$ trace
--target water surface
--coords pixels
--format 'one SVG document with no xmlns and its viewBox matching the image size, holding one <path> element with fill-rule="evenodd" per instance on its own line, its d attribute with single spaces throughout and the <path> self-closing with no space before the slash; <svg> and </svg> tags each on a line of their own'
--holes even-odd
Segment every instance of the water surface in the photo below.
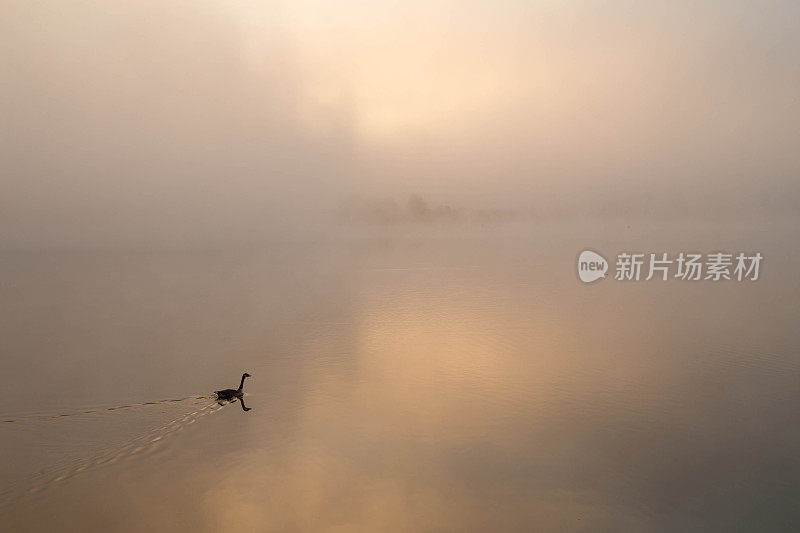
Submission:
<svg viewBox="0 0 800 533">
<path fill-rule="evenodd" d="M 555 232 L 532 229 L 418 235 L 383 234 L 227 250 L 162 250 L 4 251 L 0 271 L 3 404 L 0 408 L 1 529 L 84 531 L 210 531 L 234 527 L 241 531 L 641 531 L 788 530 L 800 527 L 800 408 L 797 253 L 782 246 L 798 237 L 790 226 L 736 232 L 617 228 L 614 233 L 594 226 Z M 765 255 L 763 278 L 756 283 L 604 282 L 584 286 L 576 278 L 573 261 L 584 246 L 602 251 L 759 250 Z M 235 386 L 244 370 L 254 375 L 245 386 L 248 411 L 214 402 L 208 391 Z"/>
</svg>

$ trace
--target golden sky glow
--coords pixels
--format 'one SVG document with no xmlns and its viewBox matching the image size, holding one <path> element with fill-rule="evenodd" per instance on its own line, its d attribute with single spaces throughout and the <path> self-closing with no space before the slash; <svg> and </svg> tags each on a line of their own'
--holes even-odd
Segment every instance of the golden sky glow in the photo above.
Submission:
<svg viewBox="0 0 800 533">
<path fill-rule="evenodd" d="M 607 205 L 606 190 L 628 196 L 620 203 L 633 203 L 691 189 L 701 195 L 719 189 L 746 191 L 727 202 L 731 211 L 743 204 L 790 206 L 800 162 L 793 140 L 800 113 L 797 33 L 791 23 L 795 3 L 760 9 L 743 2 L 726 2 L 724 7 L 688 2 L 408 2 L 190 2 L 42 3 L 4 2 L 0 28 L 8 52 L 3 65 L 4 95 L 0 110 L 8 127 L 1 148 L 7 171 L 0 207 L 10 221 L 5 238 L 59 240 L 153 238 L 178 220 L 173 238 L 249 239 L 289 221 L 303 225 L 311 215 L 328 212 L 353 194 L 404 199 L 416 192 L 436 203 L 492 209 L 555 211 L 564 205 Z M 47 214 L 46 220 L 32 216 L 31 204 Z M 705 207 L 691 204 L 682 211 L 706 212 Z"/>
</svg>

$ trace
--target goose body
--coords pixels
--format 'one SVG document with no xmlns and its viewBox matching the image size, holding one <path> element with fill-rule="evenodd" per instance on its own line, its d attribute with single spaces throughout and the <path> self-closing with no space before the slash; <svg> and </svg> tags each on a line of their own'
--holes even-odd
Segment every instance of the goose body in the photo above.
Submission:
<svg viewBox="0 0 800 533">
<path fill-rule="evenodd" d="M 227 389 L 215 391 L 218 400 L 231 400 L 243 397 L 243 388 L 244 382 L 246 377 L 251 377 L 249 373 L 244 373 L 242 376 L 239 387 L 238 389 Z"/>
</svg>

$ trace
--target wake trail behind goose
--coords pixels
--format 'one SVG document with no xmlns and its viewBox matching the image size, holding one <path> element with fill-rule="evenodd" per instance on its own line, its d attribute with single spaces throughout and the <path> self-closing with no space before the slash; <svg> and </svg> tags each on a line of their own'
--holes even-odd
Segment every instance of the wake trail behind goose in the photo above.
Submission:
<svg viewBox="0 0 800 533">
<path fill-rule="evenodd" d="M 212 395 L 198 395 L 156 401 L 79 410 L 72 412 L 53 414 L 36 414 L 17 417 L 0 426 L 0 445 L 14 461 L 10 462 L 9 472 L 0 472 L 0 477 L 7 479 L 0 493 L 0 509 L 25 499 L 37 497 L 52 487 L 71 478 L 128 460 L 148 456 L 163 448 L 170 437 L 209 414 L 216 412 L 224 407 Z M 59 447 L 52 447 L 51 442 L 59 442 Z M 54 421 L 65 420 L 64 425 Z"/>
</svg>

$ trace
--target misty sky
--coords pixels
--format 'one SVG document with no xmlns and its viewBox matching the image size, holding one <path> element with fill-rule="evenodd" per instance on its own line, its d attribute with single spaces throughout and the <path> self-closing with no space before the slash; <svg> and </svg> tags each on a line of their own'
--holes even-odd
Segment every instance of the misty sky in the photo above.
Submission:
<svg viewBox="0 0 800 533">
<path fill-rule="evenodd" d="M 488 1 L 321 2 L 172 1 L 9 1 L 0 4 L 0 245 L 246 241 L 282 235 L 327 214 L 349 196 L 405 198 L 415 192 L 437 203 L 546 213 L 591 206 L 602 213 L 632 204 L 669 213 L 734 209 L 794 213 L 800 195 L 797 132 L 800 128 L 800 7 L 796 2 Z"/>
</svg>

